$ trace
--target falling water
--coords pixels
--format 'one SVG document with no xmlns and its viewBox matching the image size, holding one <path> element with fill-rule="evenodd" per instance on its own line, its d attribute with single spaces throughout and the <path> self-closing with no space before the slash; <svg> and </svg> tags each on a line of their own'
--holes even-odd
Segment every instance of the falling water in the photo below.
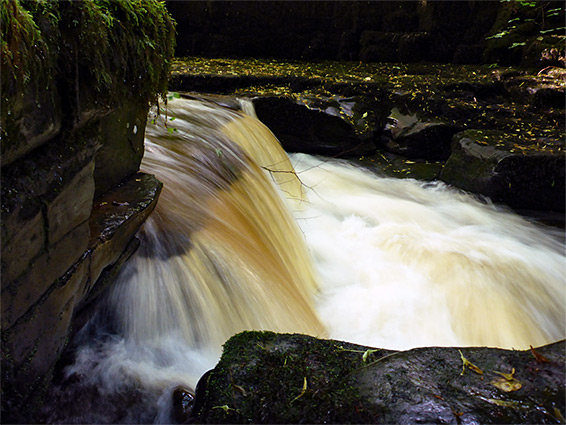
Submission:
<svg viewBox="0 0 566 425">
<path fill-rule="evenodd" d="M 393 349 L 438 345 L 451 346 L 475 345 L 522 349 L 564 339 L 566 255 L 558 234 L 441 184 L 383 178 L 347 163 L 298 154 L 287 157 L 270 131 L 256 119 L 247 104 L 247 114 L 205 101 L 178 99 L 168 105 L 169 119 L 159 116 L 148 125 L 143 171 L 155 174 L 165 185 L 157 207 L 140 233 L 141 247 L 125 268 L 90 323 L 79 334 L 76 361 L 64 370 L 68 377 L 77 376 L 81 387 L 96 387 L 99 407 L 89 406 L 73 422 L 118 421 L 110 412 L 122 395 L 135 390 L 141 404 L 118 419 L 122 422 L 170 422 L 171 389 L 180 384 L 193 389 L 199 377 L 216 363 L 224 340 L 243 329 L 267 329 L 282 332 L 298 332 Z"/>
</svg>

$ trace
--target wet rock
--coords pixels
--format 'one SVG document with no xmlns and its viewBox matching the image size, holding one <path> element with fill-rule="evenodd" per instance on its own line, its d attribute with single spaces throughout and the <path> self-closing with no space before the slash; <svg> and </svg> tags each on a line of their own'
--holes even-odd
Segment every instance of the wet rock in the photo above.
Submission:
<svg viewBox="0 0 566 425">
<path fill-rule="evenodd" d="M 89 248 L 91 259 L 90 277 L 89 281 L 93 286 L 105 268 L 116 262 L 140 227 L 155 207 L 162 185 L 153 175 L 138 173 L 120 185 L 96 200 L 89 223 L 91 237 L 89 243 Z M 86 296 L 93 289 L 89 287 L 84 290 Z"/>
<path fill-rule="evenodd" d="M 46 82 L 42 81 L 41 91 L 34 86 L 19 95 L 11 98 L 12 102 L 4 104 L 4 95 L 2 99 L 2 107 L 5 108 L 6 120 L 2 125 L 1 166 L 8 165 L 48 141 L 60 131 L 62 118 L 60 100 L 55 92 L 53 78 Z M 2 116 L 4 122 L 4 114 Z"/>
<path fill-rule="evenodd" d="M 62 275 L 77 262 L 86 250 L 88 245 L 89 230 L 88 223 L 85 222 L 70 232 L 57 243 L 36 259 L 22 276 L 12 282 L 3 282 L 1 295 L 2 299 L 2 324 L 3 330 L 10 328 L 38 302 L 45 296 L 51 286 L 55 284 L 58 277 Z"/>
<path fill-rule="evenodd" d="M 69 232 L 76 227 L 87 220 L 91 212 L 95 189 L 94 178 L 93 180 L 94 161 L 91 161 L 73 177 L 71 181 L 66 184 L 53 200 L 46 205 L 46 214 L 48 234 L 48 245 L 54 245 Z"/>
<path fill-rule="evenodd" d="M 390 116 L 390 123 L 386 125 L 385 130 L 381 137 L 380 144 L 386 151 L 410 158 L 414 158 L 430 160 L 445 160 L 449 157 L 452 138 L 461 128 L 453 124 L 437 122 L 429 122 L 421 120 L 416 114 L 410 115 L 404 115 L 395 107 Z"/>
<path fill-rule="evenodd" d="M 146 174 L 136 174 L 120 186 L 107 193 L 104 198 L 99 198 L 88 220 L 66 234 L 55 244 L 50 245 L 45 252 L 35 259 L 27 272 L 13 282 L 2 282 L 2 370 L 4 381 L 3 388 L 9 396 L 4 398 L 6 413 L 15 414 L 36 398 L 41 397 L 50 378 L 50 372 L 67 343 L 73 317 L 77 311 L 97 295 L 103 287 L 112 281 L 101 273 L 106 269 L 112 277 L 118 271 L 112 268 L 113 264 L 122 264 L 124 252 L 132 253 L 128 248 L 137 231 L 156 205 L 162 184 L 154 177 Z M 89 173 L 92 180 L 92 166 Z"/>
<path fill-rule="evenodd" d="M 537 75 L 522 74 L 516 75 L 502 75 L 502 80 L 506 89 L 515 100 L 522 103 L 545 109 L 552 108 L 557 108 L 564 109 L 566 102 L 566 94 L 564 82 L 566 78 L 566 71 L 552 68 L 542 72 Z"/>
<path fill-rule="evenodd" d="M 362 155 L 374 152 L 376 149 L 373 141 L 358 137 L 353 127 L 341 118 L 316 110 L 312 110 L 303 105 L 299 105 L 289 98 L 283 97 L 260 97 L 254 99 L 254 105 L 258 118 L 271 129 L 282 145 L 284 149 L 290 152 L 300 152 L 333 156 L 351 156 Z"/>
<path fill-rule="evenodd" d="M 12 164 L 2 167 L 2 185 L 1 189 L 2 205 L 1 213 L 2 251 L 1 261 L 2 267 L 2 289 L 12 283 L 24 273 L 39 256 L 49 251 L 52 256 L 56 244 L 70 232 L 86 220 L 90 214 L 94 190 L 92 177 L 94 149 L 98 139 L 92 132 L 92 128 L 87 128 L 71 133 L 68 138 L 55 139 Z M 61 260 L 61 267 L 57 267 L 56 260 L 51 264 L 63 274 L 70 265 Z M 81 252 L 72 252 L 76 260 Z M 87 233 L 85 241 L 89 238 Z"/>
<path fill-rule="evenodd" d="M 194 403 L 194 397 L 188 389 L 182 387 L 178 387 L 174 389 L 172 396 L 173 410 L 173 417 L 177 423 L 187 423 L 190 419 Z"/>
<path fill-rule="evenodd" d="M 96 152 L 95 161 L 94 179 L 96 188 L 95 196 L 99 196 L 123 182 L 124 179 L 136 173 L 139 169 L 144 149 L 144 136 L 148 110 L 147 105 L 137 102 L 125 101 L 123 105 L 111 114 L 100 120 L 100 128 L 101 136 L 104 142 Z"/>
<path fill-rule="evenodd" d="M 8 217 L 3 216 L 2 239 L 2 276 L 5 282 L 12 282 L 23 273 L 34 257 L 36 257 L 44 247 L 45 237 L 44 229 L 45 225 L 41 211 L 37 211 L 28 218 L 21 217 L 17 214 L 13 214 Z"/>
<path fill-rule="evenodd" d="M 63 276 L 54 283 L 35 305 L 19 318 L 14 326 L 2 329 L 2 372 L 5 409 L 3 411 L 3 418 L 6 422 L 29 423 L 25 418 L 32 412 L 41 401 L 46 387 L 50 380 L 53 367 L 66 344 L 78 288 L 88 276 L 89 259 L 84 257 Z"/>
<path fill-rule="evenodd" d="M 451 155 L 440 174 L 442 180 L 462 189 L 487 196 L 496 202 L 502 202 L 514 208 L 521 209 L 564 211 L 565 205 L 565 174 L 564 141 L 544 139 L 534 143 L 527 143 L 515 134 L 497 131 L 468 130 L 454 135 Z"/>
<path fill-rule="evenodd" d="M 197 423 L 496 423 L 557 423 L 565 410 L 564 367 L 566 345 L 564 341 L 538 348 L 534 351 L 519 351 L 488 348 L 423 348 L 404 351 L 395 351 L 366 347 L 333 340 L 321 340 L 303 335 L 276 334 L 269 332 L 243 332 L 226 341 L 220 363 L 202 378 L 197 391 L 193 419 Z M 471 363 L 475 368 L 464 364 L 463 359 Z"/>
</svg>

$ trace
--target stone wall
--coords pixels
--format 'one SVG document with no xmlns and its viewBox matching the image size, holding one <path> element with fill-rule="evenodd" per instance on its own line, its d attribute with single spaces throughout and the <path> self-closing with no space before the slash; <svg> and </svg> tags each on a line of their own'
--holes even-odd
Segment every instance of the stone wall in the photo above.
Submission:
<svg viewBox="0 0 566 425">
<path fill-rule="evenodd" d="M 131 254 L 136 243 L 134 235 L 156 204 L 162 184 L 153 177 L 138 172 L 143 152 L 145 123 L 150 104 L 167 80 L 168 62 L 172 55 L 173 23 L 158 2 L 145 2 L 144 18 L 148 16 L 156 23 L 153 34 L 141 24 L 132 24 L 138 17 L 126 14 L 136 12 L 122 3 L 68 2 L 23 3 L 13 1 L 2 4 L 2 138 L 1 233 L 2 419 L 8 422 L 29 422 L 51 378 L 51 372 L 68 339 L 75 314 L 98 292 L 103 272 L 109 272 Z M 156 52 L 134 49 L 137 38 L 144 35 L 156 44 L 171 46 Z M 119 43 L 134 54 L 114 59 L 110 50 L 104 48 L 103 40 Z M 145 61 L 158 77 L 131 71 Z M 107 22 L 100 21 L 102 14 L 113 17 Z M 102 54 L 97 63 L 92 53 Z M 97 30 L 97 36 L 88 33 Z"/>
</svg>

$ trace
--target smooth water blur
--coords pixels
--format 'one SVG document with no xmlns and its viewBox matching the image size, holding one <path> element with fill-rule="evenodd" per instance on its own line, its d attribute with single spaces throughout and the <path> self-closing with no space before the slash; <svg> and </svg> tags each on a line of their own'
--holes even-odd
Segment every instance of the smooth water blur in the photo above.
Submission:
<svg viewBox="0 0 566 425">
<path fill-rule="evenodd" d="M 470 345 L 525 349 L 564 338 L 566 303 L 565 274 L 566 270 L 565 251 L 557 232 L 534 225 L 514 214 L 480 202 L 443 184 L 377 177 L 350 164 L 318 159 L 308 155 L 294 154 L 293 161 L 297 174 L 307 189 L 308 206 L 295 214 L 313 256 L 320 278 L 321 291 L 318 303 L 319 314 L 331 337 L 373 346 L 400 349 L 431 345 L 456 346 Z"/>
<path fill-rule="evenodd" d="M 79 333 L 76 362 L 64 371 L 74 384 L 60 390 L 62 399 L 87 386 L 100 392 L 99 407 L 90 406 L 82 417 L 63 416 L 66 422 L 114 422 L 121 409 L 129 412 L 119 420 L 125 422 L 171 422 L 171 393 L 178 384 L 193 390 L 199 377 L 217 362 L 224 340 L 244 329 L 265 329 L 283 332 L 299 332 L 391 349 L 441 345 L 482 345 L 524 349 L 565 338 L 565 249 L 553 232 L 440 184 L 382 178 L 346 163 L 296 153 L 289 159 L 269 130 L 254 118 L 250 104 L 242 102 L 246 114 L 204 101 L 177 99 L 168 104 L 168 118 L 157 117 L 148 124 L 142 170 L 154 174 L 165 184 L 157 208 L 140 232 L 141 248 L 129 261 L 89 324 Z M 137 406 L 121 407 L 120 399 L 130 400 L 132 392 L 141 400 Z"/>
</svg>

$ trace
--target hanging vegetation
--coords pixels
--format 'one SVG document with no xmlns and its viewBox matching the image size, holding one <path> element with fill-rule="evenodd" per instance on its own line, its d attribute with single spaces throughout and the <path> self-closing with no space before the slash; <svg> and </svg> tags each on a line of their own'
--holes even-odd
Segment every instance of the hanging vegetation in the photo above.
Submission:
<svg viewBox="0 0 566 425">
<path fill-rule="evenodd" d="M 163 2 L 153 1 L 112 1 L 108 0 L 76 1 L 16 0 L 4 1 L 0 3 L 2 64 L 3 76 L 1 85 L 2 97 L 2 128 L 5 137 L 7 129 L 13 129 L 25 108 L 29 109 L 30 99 L 45 106 L 45 99 L 49 97 L 54 106 L 57 95 L 78 100 L 84 90 L 92 93 L 87 95 L 96 107 L 114 107 L 125 99 L 155 103 L 159 96 L 166 93 L 171 60 L 174 54 L 175 38 L 175 24 L 166 10 Z M 17 136 L 18 131 L 12 131 L 8 136 Z M 76 112 L 76 106 L 72 106 L 70 113 Z"/>
</svg>

